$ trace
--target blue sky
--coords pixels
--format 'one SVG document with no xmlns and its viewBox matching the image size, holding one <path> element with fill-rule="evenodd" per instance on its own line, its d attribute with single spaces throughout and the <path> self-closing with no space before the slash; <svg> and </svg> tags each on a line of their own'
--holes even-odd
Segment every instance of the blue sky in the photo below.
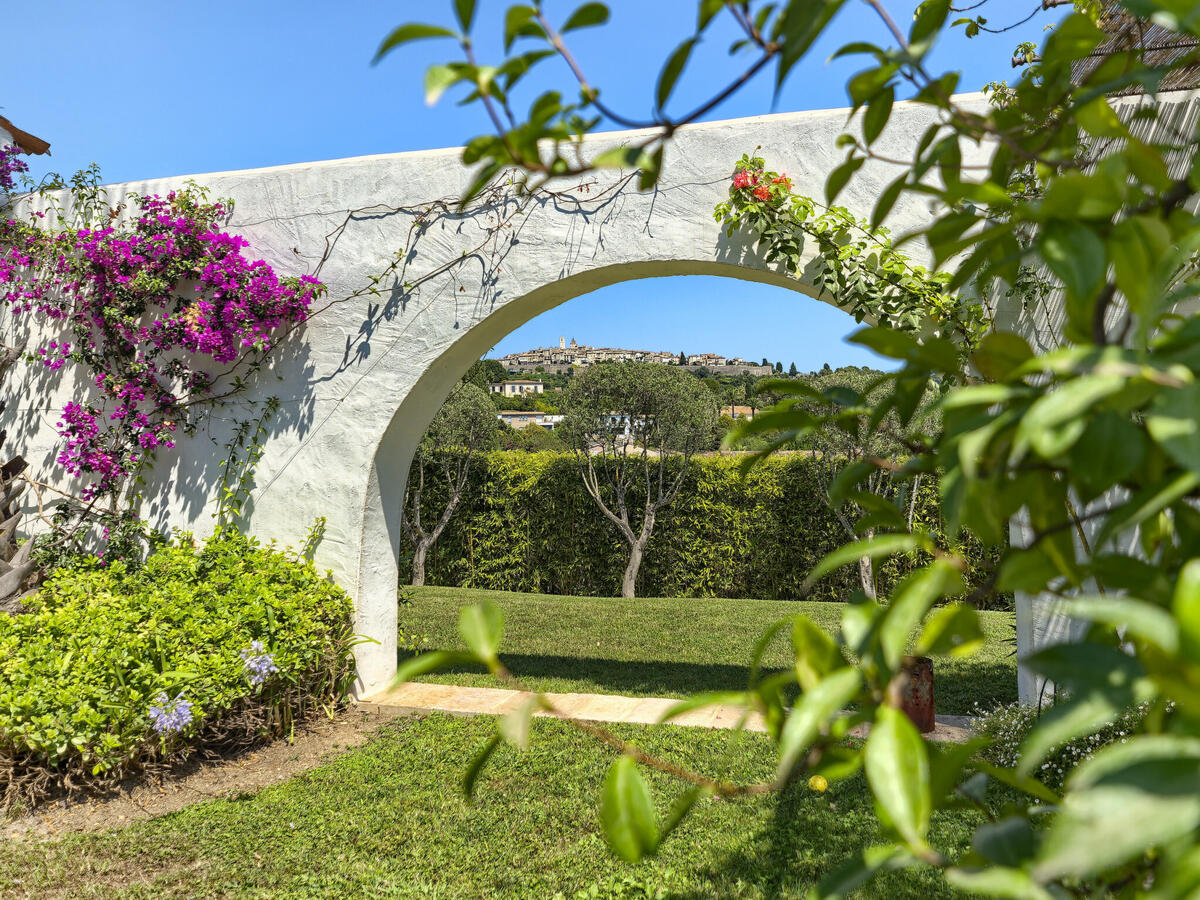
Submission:
<svg viewBox="0 0 1200 900">
<path fill-rule="evenodd" d="M 424 104 L 420 82 L 426 65 L 455 58 L 450 42 L 412 44 L 373 68 L 369 62 L 382 37 L 395 25 L 414 19 L 452 24 L 450 0 L 344 0 L 209 0 L 203 4 L 138 0 L 47 0 L 10 6 L 3 13 L 9 40 L 0 56 L 0 111 L 19 126 L 52 142 L 53 157 L 34 160 L 34 175 L 50 169 L 69 172 L 95 161 L 109 182 L 325 159 L 459 145 L 488 127 L 479 108 L 456 106 L 453 94 L 431 109 Z M 576 299 L 531 321 L 500 343 L 497 353 L 552 343 L 561 334 L 595 345 L 708 352 L 794 362 L 803 370 L 830 364 L 870 364 L 873 355 L 842 343 L 855 322 L 839 311 L 783 289 L 727 279 L 690 277 L 627 282 Z M 660 62 L 694 29 L 696 0 L 611 0 L 612 22 L 605 28 L 574 33 L 571 46 L 589 77 L 613 107 L 636 117 L 649 112 Z M 709 119 L 846 106 L 845 81 L 861 65 L 851 60 L 825 61 L 841 44 L 853 40 L 887 41 L 881 24 L 863 3 L 849 0 L 830 34 L 793 70 L 777 101 L 772 99 L 773 73 L 762 73 L 749 87 L 711 112 Z M 935 51 L 935 64 L 963 71 L 962 90 L 976 90 L 989 80 L 1011 77 L 1008 58 L 1019 40 L 1039 40 L 1048 15 L 1006 34 L 951 42 Z M 733 71 L 727 52 L 734 26 L 723 13 L 691 60 L 669 107 L 676 112 L 693 108 L 724 85 Z M 482 61 L 498 59 L 504 0 L 480 0 L 475 42 Z M 530 97 L 549 86 L 571 87 L 565 68 L 555 60 L 527 85 Z M 1038 0 L 991 0 L 993 19 L 1022 18 L 1040 4 Z M 903 28 L 916 0 L 884 0 Z M 560 23 L 578 3 L 547 0 L 543 6 Z"/>
</svg>

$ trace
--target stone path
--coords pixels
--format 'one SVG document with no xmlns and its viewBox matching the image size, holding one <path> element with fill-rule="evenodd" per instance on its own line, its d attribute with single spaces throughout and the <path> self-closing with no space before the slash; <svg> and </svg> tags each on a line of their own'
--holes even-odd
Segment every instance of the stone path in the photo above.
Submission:
<svg viewBox="0 0 1200 900">
<path fill-rule="evenodd" d="M 408 682 L 360 700 L 364 706 L 419 711 L 433 711 L 464 715 L 502 715 L 517 708 L 532 695 L 522 691 L 426 683 Z M 635 697 L 600 694 L 562 693 L 546 695 L 557 710 L 567 716 L 586 721 L 643 724 L 658 724 L 666 711 L 678 703 L 678 699 Z M 733 705 L 717 705 L 689 711 L 671 720 L 672 724 L 691 727 L 733 728 L 746 711 Z M 959 742 L 971 736 L 972 717 L 937 715 L 935 730 L 926 736 L 931 740 Z M 746 730 L 766 731 L 761 717 L 753 711 L 746 719 Z M 869 726 L 863 725 L 851 732 L 857 736 L 865 736 Z M 551 714 L 543 711 L 536 714 L 545 717 Z"/>
</svg>

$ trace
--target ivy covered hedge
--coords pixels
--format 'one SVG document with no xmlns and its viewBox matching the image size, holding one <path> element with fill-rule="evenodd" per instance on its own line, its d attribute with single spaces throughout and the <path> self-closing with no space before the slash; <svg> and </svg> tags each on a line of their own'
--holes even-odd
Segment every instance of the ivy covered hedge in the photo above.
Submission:
<svg viewBox="0 0 1200 900">
<path fill-rule="evenodd" d="M 286 733 L 294 720 L 317 708 L 331 708 L 345 696 L 353 676 L 349 597 L 308 563 L 227 530 L 197 548 L 187 536 L 157 550 L 142 567 L 88 562 L 55 572 L 32 602 L 29 614 L 0 617 L 0 808 L 19 800 L 32 800 L 59 785 L 101 784 L 187 754 L 194 747 L 219 750 Z"/>
<path fill-rule="evenodd" d="M 639 596 L 715 596 L 737 598 L 798 599 L 806 575 L 824 555 L 845 543 L 847 535 L 823 499 L 815 464 L 799 454 L 771 457 L 742 478 L 737 457 L 725 456 L 696 457 L 678 501 L 661 511 L 638 579 Z M 427 584 L 541 593 L 608 596 L 617 595 L 626 560 L 624 546 L 585 491 L 572 454 L 497 451 L 474 461 L 468 493 L 427 560 Z M 815 600 L 843 601 L 860 585 L 856 566 L 849 566 L 821 581 L 808 596 Z M 929 484 L 918 497 L 915 520 L 936 531 L 938 526 L 935 488 Z M 877 572 L 881 591 L 919 563 L 915 558 L 887 560 Z M 435 490 L 425 497 L 431 513 L 440 509 L 446 498 Z M 980 561 L 978 545 L 967 537 L 967 555 L 977 570 Z"/>
</svg>

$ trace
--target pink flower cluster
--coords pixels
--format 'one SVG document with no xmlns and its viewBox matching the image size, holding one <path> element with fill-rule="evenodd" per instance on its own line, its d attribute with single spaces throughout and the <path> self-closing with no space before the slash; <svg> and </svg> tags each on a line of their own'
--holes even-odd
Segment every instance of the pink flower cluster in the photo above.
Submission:
<svg viewBox="0 0 1200 900">
<path fill-rule="evenodd" d="M 733 187 L 737 190 L 751 189 L 753 196 L 761 201 L 768 201 L 772 199 L 772 185 L 781 186 L 779 193 L 780 198 L 791 191 L 791 181 L 784 175 L 779 175 L 768 180 L 762 170 L 739 169 L 735 174 L 733 180 Z"/>
<path fill-rule="evenodd" d="M 192 187 L 165 196 L 134 197 L 137 213 L 129 231 L 106 226 L 54 232 L 12 219 L 0 223 L 0 301 L 15 314 L 33 312 L 70 328 L 74 342 L 54 341 L 31 356 L 57 371 L 68 359 L 89 369 L 98 395 L 86 405 L 69 403 L 58 426 L 67 446 L 57 459 L 72 475 L 94 478 L 81 493 L 85 499 L 118 491 L 123 479 L 135 471 L 157 447 L 173 447 L 176 425 L 188 426 L 192 404 L 213 393 L 218 378 L 202 367 L 204 357 L 221 365 L 228 375 L 239 361 L 257 361 L 274 346 L 280 328 L 305 321 L 312 300 L 324 290 L 313 277 L 281 278 L 262 260 L 249 261 L 242 253 L 248 242 L 217 227 L 227 210 L 223 203 L 206 203 L 200 190 Z"/>
<path fill-rule="evenodd" d="M 22 174 L 28 171 L 28 166 L 21 157 L 22 150 L 14 145 L 7 145 L 0 148 L 0 192 L 12 192 L 15 187 L 15 175 Z"/>
</svg>

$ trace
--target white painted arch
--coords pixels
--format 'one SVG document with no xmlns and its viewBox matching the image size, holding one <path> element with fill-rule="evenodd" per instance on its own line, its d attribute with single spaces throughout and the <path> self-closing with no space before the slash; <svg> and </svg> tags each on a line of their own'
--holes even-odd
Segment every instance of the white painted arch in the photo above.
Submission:
<svg viewBox="0 0 1200 900">
<path fill-rule="evenodd" d="M 560 303 L 603 286 L 635 278 L 683 274 L 724 275 L 777 285 L 815 296 L 811 283 L 786 276 L 748 251 L 739 237 L 727 238 L 711 214 L 725 196 L 736 159 L 759 148 L 770 168 L 786 172 L 800 193 L 822 198 L 826 175 L 843 158 L 834 141 L 847 125 L 846 109 L 713 122 L 681 129 L 668 149 L 664 181 L 653 192 L 639 193 L 618 173 L 552 188 L 559 193 L 534 199 L 517 216 L 515 191 L 501 190 L 488 205 L 461 214 L 431 201 L 456 199 L 469 179 L 455 149 L 367 157 L 198 176 L 194 179 L 237 205 L 229 228 L 246 236 L 255 252 L 284 274 L 317 273 L 333 301 L 288 342 L 248 393 L 246 403 L 276 395 L 282 402 L 257 470 L 248 526 L 258 537 L 298 546 L 317 516 L 327 520 L 317 559 L 355 599 L 357 632 L 376 641 L 357 648 L 360 695 L 386 688 L 395 670 L 400 506 L 411 458 L 419 438 L 449 389 L 473 361 L 521 323 Z M 204 433 L 180 442 L 174 455 L 155 466 L 145 506 L 153 523 L 203 534 L 211 529 L 212 498 L 222 446 L 235 419 L 248 415 L 247 406 L 219 411 Z M 36 371 L 25 370 L 24 399 L 0 424 L 16 424 L 39 474 L 53 478 L 57 414 L 79 385 L 44 383 Z M 933 119 L 929 109 L 899 102 L 880 146 L 885 154 L 905 159 Z M 865 216 L 897 171 L 885 164 L 867 163 L 839 202 Z M 121 202 L 134 193 L 164 193 L 188 180 L 184 176 L 109 187 L 110 202 Z M 920 201 L 905 197 L 888 222 L 899 234 L 921 225 L 930 217 Z M 346 300 L 394 261 L 399 247 L 408 266 L 400 277 L 381 280 L 377 293 Z M 637 136 L 629 132 L 597 135 L 589 146 L 605 146 Z M 0 317 L 0 332 L 9 340 L 20 335 L 23 324 Z M 484 241 L 489 228 L 507 217 L 509 224 L 495 241 Z M 987 102 L 976 96 L 961 98 L 968 108 Z M 1004 317 L 1016 323 L 1022 313 L 1014 309 Z"/>
</svg>

